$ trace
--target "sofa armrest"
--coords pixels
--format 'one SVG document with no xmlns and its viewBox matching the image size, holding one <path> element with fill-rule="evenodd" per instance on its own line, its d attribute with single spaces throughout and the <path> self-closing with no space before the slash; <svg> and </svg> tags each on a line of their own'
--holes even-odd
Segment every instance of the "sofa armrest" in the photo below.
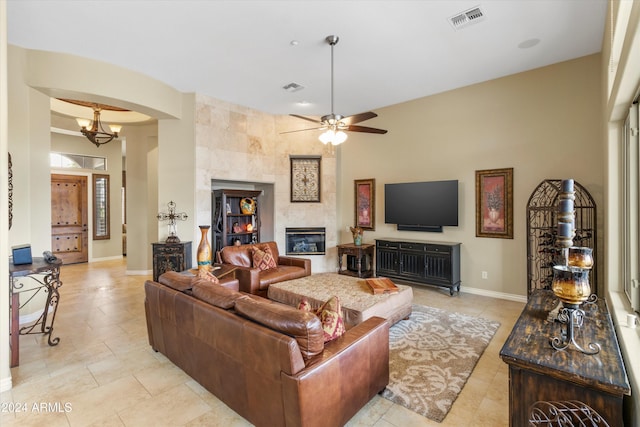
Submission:
<svg viewBox="0 0 640 427">
<path fill-rule="evenodd" d="M 257 268 L 252 268 L 248 267 L 236 266 L 235 276 L 239 283 L 239 291 L 252 294 L 259 294 L 260 276 L 259 277 L 260 270 Z"/>
<path fill-rule="evenodd" d="M 287 424 L 295 425 L 294 420 L 301 420 L 301 425 L 310 426 L 343 425 L 376 395 L 386 387 L 389 381 L 389 324 L 383 318 L 373 317 L 350 329 L 340 338 L 326 344 L 323 353 L 314 358 L 307 366 L 295 375 L 282 374 L 283 394 L 285 401 Z"/>
<path fill-rule="evenodd" d="M 311 275 L 311 262 L 309 259 L 303 258 L 283 256 L 278 256 L 278 265 L 297 266 L 305 269 L 306 276 Z"/>
</svg>

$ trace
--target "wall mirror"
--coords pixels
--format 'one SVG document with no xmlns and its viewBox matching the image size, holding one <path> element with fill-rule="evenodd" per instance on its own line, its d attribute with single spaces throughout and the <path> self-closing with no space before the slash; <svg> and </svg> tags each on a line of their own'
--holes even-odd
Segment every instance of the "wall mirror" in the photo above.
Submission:
<svg viewBox="0 0 640 427">
<path fill-rule="evenodd" d="M 93 240 L 105 240 L 110 239 L 109 190 L 109 175 L 93 174 Z"/>
</svg>

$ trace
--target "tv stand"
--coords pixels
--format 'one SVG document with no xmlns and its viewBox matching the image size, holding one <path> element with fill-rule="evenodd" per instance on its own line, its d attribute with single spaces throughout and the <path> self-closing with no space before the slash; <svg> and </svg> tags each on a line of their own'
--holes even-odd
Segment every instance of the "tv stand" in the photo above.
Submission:
<svg viewBox="0 0 640 427">
<path fill-rule="evenodd" d="M 376 239 L 376 276 L 388 277 L 394 279 L 402 280 L 422 285 L 431 285 L 449 288 L 450 295 L 460 290 L 461 281 L 460 274 L 460 249 L 461 243 L 451 242 L 441 242 L 419 241 L 388 239 Z"/>
<path fill-rule="evenodd" d="M 440 226 L 434 226 L 412 225 L 408 225 L 398 224 L 397 226 L 397 230 L 402 231 L 409 231 L 432 232 L 442 232 L 444 227 Z"/>
</svg>

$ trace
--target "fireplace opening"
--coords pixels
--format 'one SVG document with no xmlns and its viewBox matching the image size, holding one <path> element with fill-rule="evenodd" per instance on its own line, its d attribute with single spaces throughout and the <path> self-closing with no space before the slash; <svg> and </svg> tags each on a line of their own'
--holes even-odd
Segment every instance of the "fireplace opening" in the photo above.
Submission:
<svg viewBox="0 0 640 427">
<path fill-rule="evenodd" d="M 286 228 L 286 255 L 325 255 L 325 227 L 300 227 L 298 228 Z"/>
</svg>

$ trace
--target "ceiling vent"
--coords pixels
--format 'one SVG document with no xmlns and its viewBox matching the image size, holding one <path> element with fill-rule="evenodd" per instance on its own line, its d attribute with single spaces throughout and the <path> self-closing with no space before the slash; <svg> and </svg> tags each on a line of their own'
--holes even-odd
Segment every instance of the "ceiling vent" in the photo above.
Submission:
<svg viewBox="0 0 640 427">
<path fill-rule="evenodd" d="M 301 90 L 305 88 L 304 87 L 296 83 L 292 82 L 282 87 L 287 91 L 293 93 Z"/>
<path fill-rule="evenodd" d="M 450 23 L 455 30 L 461 29 L 484 20 L 485 16 L 484 12 L 478 6 L 457 14 L 453 16 L 448 19 Z"/>
</svg>

